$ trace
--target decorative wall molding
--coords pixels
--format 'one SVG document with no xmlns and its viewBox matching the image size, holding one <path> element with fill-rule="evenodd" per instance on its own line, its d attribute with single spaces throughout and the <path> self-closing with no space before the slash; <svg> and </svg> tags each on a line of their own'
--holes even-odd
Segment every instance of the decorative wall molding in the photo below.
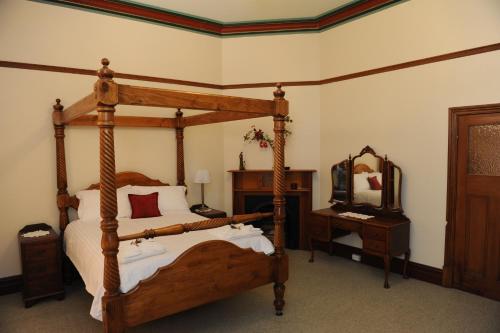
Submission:
<svg viewBox="0 0 500 333">
<path fill-rule="evenodd" d="M 251 34 L 305 32 L 318 32 L 342 23 L 374 12 L 395 4 L 400 3 L 406 0 L 357 0 L 338 9 L 313 18 L 307 18 L 237 23 L 225 23 L 191 16 L 148 6 L 116 0 L 32 0 L 39 2 L 60 5 L 73 8 L 96 11 L 96 12 L 116 15 L 128 18 L 138 19 L 148 22 L 187 29 L 216 36 L 230 36 Z"/>
<path fill-rule="evenodd" d="M 311 86 L 322 85 L 364 77 L 418 66 L 460 58 L 496 51 L 500 51 L 500 43 L 499 43 L 453 52 L 407 62 L 348 74 L 319 80 L 301 81 L 287 81 L 281 82 L 283 86 Z M 276 82 L 229 84 L 225 85 L 201 82 L 158 77 L 141 75 L 122 73 L 117 72 L 114 77 L 118 78 L 142 81 L 181 85 L 186 86 L 199 87 L 223 90 L 230 89 L 246 89 L 251 88 L 274 87 Z M 96 76 L 96 70 L 57 66 L 18 62 L 0 60 L 0 67 L 53 72 L 83 75 Z"/>
<path fill-rule="evenodd" d="M 283 86 L 298 86 L 321 85 L 354 79 L 403 69 L 439 62 L 475 55 L 500 50 L 500 43 L 497 43 L 484 46 L 453 52 L 406 62 L 372 69 L 348 74 L 324 79 L 315 81 L 297 81 L 281 82 Z M 228 84 L 223 86 L 223 89 L 236 89 L 249 88 L 274 87 L 276 83 L 274 82 L 267 82 L 263 83 L 235 84 Z"/>
</svg>

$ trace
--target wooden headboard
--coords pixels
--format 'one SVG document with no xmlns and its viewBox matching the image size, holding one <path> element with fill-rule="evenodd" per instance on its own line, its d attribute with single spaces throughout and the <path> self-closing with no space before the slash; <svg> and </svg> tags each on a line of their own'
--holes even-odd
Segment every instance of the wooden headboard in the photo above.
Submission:
<svg viewBox="0 0 500 333">
<path fill-rule="evenodd" d="M 354 174 L 358 174 L 364 172 L 366 172 L 371 173 L 375 171 L 372 169 L 367 165 L 363 163 L 361 163 L 356 165 L 355 165 L 353 170 Z"/>
<path fill-rule="evenodd" d="M 127 185 L 144 186 L 168 186 L 171 184 L 161 182 L 160 180 L 150 178 L 138 172 L 127 171 L 125 172 L 116 173 L 116 189 Z M 79 199 L 72 195 L 69 199 L 68 207 L 74 208 L 75 210 L 78 209 L 79 203 Z M 96 183 L 89 186 L 84 190 L 95 190 L 100 188 L 100 183 Z"/>
</svg>

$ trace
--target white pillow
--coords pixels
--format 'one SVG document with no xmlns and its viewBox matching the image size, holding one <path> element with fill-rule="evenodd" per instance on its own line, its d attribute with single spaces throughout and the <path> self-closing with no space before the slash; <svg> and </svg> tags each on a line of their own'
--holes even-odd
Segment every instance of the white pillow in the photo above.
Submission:
<svg viewBox="0 0 500 333">
<path fill-rule="evenodd" d="M 370 186 L 368 180 L 367 181 L 368 173 L 366 172 L 361 172 L 363 173 L 355 174 L 354 175 L 354 192 L 358 192 L 368 190 L 370 189 Z"/>
<path fill-rule="evenodd" d="M 159 192 L 158 200 L 158 204 L 161 215 L 165 215 L 169 211 L 189 211 L 189 206 L 186 199 L 186 186 L 133 186 L 134 190 L 143 195 L 150 194 L 155 192 Z"/>
<path fill-rule="evenodd" d="M 84 190 L 76 193 L 76 197 L 80 200 L 78 210 L 78 219 L 88 221 L 94 220 L 101 221 L 100 212 L 100 190 Z M 128 194 L 132 194 L 136 193 L 131 185 L 127 185 L 118 189 L 117 190 L 117 201 L 118 207 L 117 218 L 126 217 L 130 218 L 132 212 Z"/>
</svg>

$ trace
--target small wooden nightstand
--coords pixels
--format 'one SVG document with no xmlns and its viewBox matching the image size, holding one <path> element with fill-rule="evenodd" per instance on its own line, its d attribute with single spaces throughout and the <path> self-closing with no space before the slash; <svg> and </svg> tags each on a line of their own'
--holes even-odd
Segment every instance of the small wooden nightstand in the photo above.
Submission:
<svg viewBox="0 0 500 333">
<path fill-rule="evenodd" d="M 190 210 L 194 213 L 205 217 L 208 218 L 222 218 L 227 217 L 227 216 L 226 212 L 214 209 L 211 209 L 207 211 L 204 211 L 200 212 L 196 210 L 201 206 L 199 205 L 193 205 Z"/>
<path fill-rule="evenodd" d="M 23 277 L 23 298 L 26 308 L 30 307 L 39 299 L 52 296 L 56 296 L 61 301 L 64 297 L 65 293 L 62 281 L 61 248 L 59 237 L 49 225 L 42 223 L 38 224 L 28 225 L 19 231 L 18 238 L 21 254 Z M 45 230 L 50 232 L 48 235 L 36 237 L 24 237 L 23 234 L 38 230 Z"/>
</svg>

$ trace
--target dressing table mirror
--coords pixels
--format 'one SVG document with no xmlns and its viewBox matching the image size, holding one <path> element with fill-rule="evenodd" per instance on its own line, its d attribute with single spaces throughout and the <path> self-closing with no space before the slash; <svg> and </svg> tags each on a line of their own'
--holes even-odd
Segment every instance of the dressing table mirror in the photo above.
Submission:
<svg viewBox="0 0 500 333">
<path fill-rule="evenodd" d="M 366 146 L 359 154 L 334 164 L 331 169 L 331 177 L 332 193 L 329 201 L 333 205 L 329 208 L 312 211 L 308 221 L 309 243 L 311 250 L 310 262 L 314 262 L 314 242 L 328 243 L 329 254 L 333 254 L 334 238 L 353 232 L 359 234 L 362 240 L 362 253 L 383 258 L 385 275 L 384 287 L 389 288 L 388 279 L 392 257 L 404 255 L 403 276 L 407 278 L 407 267 L 410 255 L 409 241 L 410 237 L 410 221 L 403 213 L 401 196 L 402 192 L 402 180 L 403 174 L 401 168 L 385 157 L 379 156 L 371 147 Z"/>
<path fill-rule="evenodd" d="M 383 200 L 383 190 L 384 179 L 383 175 L 384 159 L 376 154 L 368 145 L 360 153 L 360 154 L 351 159 L 352 171 L 352 181 L 351 192 L 352 204 L 358 206 L 368 206 L 381 209 Z"/>
<path fill-rule="evenodd" d="M 349 161 L 346 159 L 339 163 L 333 165 L 331 169 L 332 189 L 332 193 L 331 197 L 329 201 L 330 203 L 337 202 L 342 203 L 347 202 L 347 193 L 348 193 L 347 189 L 349 182 L 348 178 L 350 173 L 348 172 L 349 168 Z"/>
<path fill-rule="evenodd" d="M 402 182 L 403 173 L 400 167 L 385 157 L 380 156 L 369 146 L 365 146 L 358 155 L 349 158 L 333 165 L 331 169 L 332 189 L 332 194 L 329 202 L 333 204 L 332 208 L 336 209 L 353 211 L 353 212 L 387 216 L 402 217 L 403 210 L 401 202 Z"/>
</svg>

